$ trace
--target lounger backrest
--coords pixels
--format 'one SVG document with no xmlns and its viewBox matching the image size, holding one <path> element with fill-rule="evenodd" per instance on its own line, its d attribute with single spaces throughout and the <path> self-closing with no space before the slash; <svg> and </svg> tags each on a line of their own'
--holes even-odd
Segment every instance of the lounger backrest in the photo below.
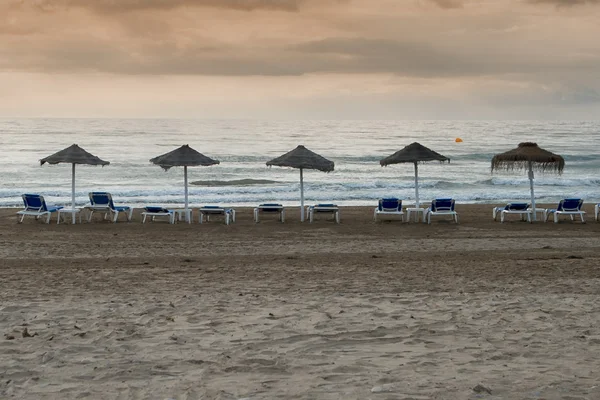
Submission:
<svg viewBox="0 0 600 400">
<path fill-rule="evenodd" d="M 454 211 L 455 204 L 455 200 L 451 199 L 436 199 L 432 201 L 431 209 L 435 212 L 438 211 Z"/>
<path fill-rule="evenodd" d="M 512 211 L 523 211 L 528 209 L 529 208 L 529 204 L 527 203 L 509 203 L 505 208 L 505 210 Z"/>
<path fill-rule="evenodd" d="M 559 202 L 559 205 L 557 209 L 560 211 L 580 211 L 583 204 L 583 200 L 581 199 L 564 199 Z"/>
<path fill-rule="evenodd" d="M 93 206 L 106 206 L 110 208 L 110 209 L 114 209 L 114 205 L 111 194 L 106 192 L 90 192 L 89 195 L 90 201 Z"/>
<path fill-rule="evenodd" d="M 327 208 L 337 207 L 337 205 L 336 204 L 328 203 L 321 203 L 323 204 L 318 204 L 314 206 L 318 208 L 320 207 Z"/>
<path fill-rule="evenodd" d="M 381 211 L 397 211 L 401 210 L 402 200 L 400 200 L 396 198 L 383 198 L 379 200 L 378 210 Z"/>
<path fill-rule="evenodd" d="M 22 196 L 24 203 L 25 209 L 28 211 L 46 211 L 48 210 L 43 196 L 35 194 L 23 194 Z"/>
</svg>

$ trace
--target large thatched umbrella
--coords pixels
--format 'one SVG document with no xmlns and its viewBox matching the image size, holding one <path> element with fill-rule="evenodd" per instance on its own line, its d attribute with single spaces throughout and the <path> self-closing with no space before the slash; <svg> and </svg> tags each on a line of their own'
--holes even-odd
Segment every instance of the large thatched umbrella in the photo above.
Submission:
<svg viewBox="0 0 600 400">
<path fill-rule="evenodd" d="M 105 161 L 91 154 L 84 150 L 75 143 L 67 148 L 40 160 L 40 165 L 47 163 L 51 164 L 66 163 L 72 164 L 72 221 L 73 225 L 76 219 L 75 210 L 75 168 L 76 164 L 95 165 L 100 165 L 102 166 L 110 164 L 108 161 Z"/>
<path fill-rule="evenodd" d="M 536 214 L 534 190 L 534 169 L 544 172 L 547 171 L 553 171 L 561 174 L 564 168 L 565 162 L 562 156 L 550 152 L 541 148 L 535 143 L 528 142 L 524 142 L 519 144 L 517 148 L 511 150 L 504 153 L 498 154 L 493 157 L 491 163 L 492 172 L 496 169 L 501 169 L 512 170 L 516 169 L 521 170 L 528 170 L 528 176 L 530 181 L 531 205 L 533 212 L 533 220 L 536 221 Z"/>
<path fill-rule="evenodd" d="M 450 162 L 450 159 L 424 146 L 417 142 L 414 142 L 393 154 L 379 161 L 381 166 L 386 166 L 391 164 L 404 163 L 413 163 L 415 172 L 415 190 L 416 208 L 420 207 L 419 197 L 418 172 L 418 164 L 424 162 L 433 161 L 446 162 L 446 161 Z"/>
<path fill-rule="evenodd" d="M 313 169 L 325 172 L 330 172 L 334 170 L 334 162 L 331 161 L 309 150 L 302 145 L 299 145 L 298 147 L 291 151 L 266 163 L 267 166 L 276 166 L 297 168 L 300 169 L 301 210 L 301 221 L 304 222 L 304 197 L 303 174 L 303 169 Z"/>
<path fill-rule="evenodd" d="M 184 145 L 168 153 L 150 159 L 151 162 L 162 167 L 165 171 L 175 166 L 184 166 L 185 214 L 186 221 L 191 223 L 188 211 L 188 185 L 187 166 L 208 166 L 218 164 L 221 162 L 210 158 L 189 147 L 189 145 Z"/>
</svg>

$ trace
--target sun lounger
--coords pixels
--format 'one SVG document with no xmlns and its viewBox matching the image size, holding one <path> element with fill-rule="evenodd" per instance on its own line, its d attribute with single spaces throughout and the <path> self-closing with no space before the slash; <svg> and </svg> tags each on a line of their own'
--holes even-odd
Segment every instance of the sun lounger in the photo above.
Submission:
<svg viewBox="0 0 600 400">
<path fill-rule="evenodd" d="M 557 223 L 560 215 L 565 215 L 570 216 L 571 221 L 574 221 L 575 216 L 579 216 L 582 223 L 585 223 L 584 216 L 586 212 L 582 210 L 583 200 L 576 198 L 572 198 L 568 199 L 564 199 L 560 201 L 556 209 L 547 209 L 545 212 L 544 221 L 547 221 L 551 214 L 554 216 L 554 222 Z"/>
<path fill-rule="evenodd" d="M 175 224 L 175 211 L 171 210 L 158 206 L 146 206 L 141 214 L 143 218 L 142 223 L 146 222 L 147 217 L 151 217 L 151 221 L 155 221 L 155 218 L 160 217 L 167 217 L 170 224 Z"/>
<path fill-rule="evenodd" d="M 104 219 L 107 219 L 110 214 L 113 223 L 117 222 L 119 214 L 121 213 L 125 215 L 129 222 L 132 218 L 133 208 L 126 206 L 115 206 L 111 194 L 106 192 L 89 192 L 90 205 L 84 207 L 88 212 L 88 222 L 92 221 L 93 212 L 100 212 L 104 213 Z"/>
<path fill-rule="evenodd" d="M 503 207 L 493 207 L 493 218 L 495 222 L 499 213 L 500 215 L 500 222 L 503 223 L 506 215 L 515 214 L 520 216 L 521 220 L 531 222 L 532 210 L 528 207 L 531 206 L 527 203 L 509 203 Z"/>
<path fill-rule="evenodd" d="M 277 214 L 279 221 L 283 223 L 285 220 L 285 209 L 283 205 L 275 203 L 265 203 L 260 205 L 254 209 L 254 220 L 257 224 L 259 221 L 259 217 L 261 213 L 266 213 Z"/>
<path fill-rule="evenodd" d="M 328 213 L 333 214 L 335 222 L 339 224 L 340 222 L 339 207 L 335 204 L 317 204 L 309 207 L 308 208 L 309 222 L 312 223 L 314 219 L 315 214 L 323 213 L 327 214 Z"/>
<path fill-rule="evenodd" d="M 379 200 L 378 206 L 374 210 L 374 221 L 377 223 L 378 219 L 393 220 L 399 217 L 400 221 L 403 221 L 404 213 L 402 210 L 402 200 L 395 198 L 383 198 Z"/>
<path fill-rule="evenodd" d="M 430 207 L 425 210 L 426 217 L 428 224 L 431 224 L 431 216 L 442 216 L 447 215 L 452 216 L 455 223 L 458 223 L 458 215 L 455 209 L 455 199 L 445 198 L 443 199 L 437 199 L 433 200 Z"/>
<path fill-rule="evenodd" d="M 209 222 L 211 216 L 215 216 L 222 215 L 225 217 L 225 222 L 228 226 L 231 222 L 235 222 L 235 210 L 231 208 L 226 208 L 219 206 L 204 206 L 199 209 L 199 222 L 202 224 L 204 221 Z"/>
<path fill-rule="evenodd" d="M 50 221 L 52 213 L 57 212 L 64 207 L 60 206 L 53 206 L 47 205 L 43 196 L 36 194 L 23 194 L 22 197 L 24 204 L 25 208 L 22 210 L 17 212 L 17 215 L 21 216 L 20 220 L 17 222 L 22 223 L 26 215 L 27 216 L 33 216 L 36 220 L 44 216 L 46 217 L 46 223 L 48 224 Z"/>
</svg>

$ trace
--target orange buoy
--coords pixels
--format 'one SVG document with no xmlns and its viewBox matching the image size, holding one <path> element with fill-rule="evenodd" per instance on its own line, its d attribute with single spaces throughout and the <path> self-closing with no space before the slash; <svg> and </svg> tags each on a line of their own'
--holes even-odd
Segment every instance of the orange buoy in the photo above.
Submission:
<svg viewBox="0 0 600 400">
<path fill-rule="evenodd" d="M 455 141 L 457 143 L 463 142 L 464 141 L 460 138 L 456 138 Z"/>
</svg>

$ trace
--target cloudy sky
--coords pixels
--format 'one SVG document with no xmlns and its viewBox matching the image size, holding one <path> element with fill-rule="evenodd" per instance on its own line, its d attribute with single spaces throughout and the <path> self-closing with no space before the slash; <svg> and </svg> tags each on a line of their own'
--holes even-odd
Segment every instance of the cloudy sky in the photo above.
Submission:
<svg viewBox="0 0 600 400">
<path fill-rule="evenodd" d="M 318 119 L 600 119 L 600 0 L 0 0 L 0 116 L 81 117 L 150 117 Z"/>
</svg>

